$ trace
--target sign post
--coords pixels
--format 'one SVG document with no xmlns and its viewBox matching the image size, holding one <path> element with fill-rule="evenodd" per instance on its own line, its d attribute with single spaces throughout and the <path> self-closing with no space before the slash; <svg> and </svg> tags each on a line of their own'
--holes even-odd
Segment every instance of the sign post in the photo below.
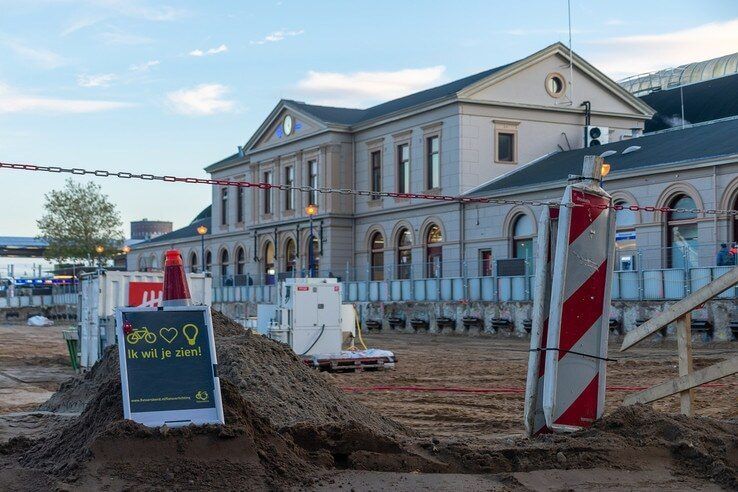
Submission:
<svg viewBox="0 0 738 492">
<path fill-rule="evenodd" d="M 609 323 L 610 293 L 614 254 L 615 215 L 612 209 L 612 198 L 598 185 L 605 165 L 601 157 L 585 156 L 582 179 L 566 187 L 559 218 L 547 334 L 543 402 L 546 425 L 555 430 L 566 430 L 588 427 L 603 414 L 605 395 L 605 377 Z"/>
<path fill-rule="evenodd" d="M 148 426 L 181 426 L 191 424 L 224 423 L 224 419 L 219 380 L 217 374 L 217 361 L 210 310 L 208 306 L 179 306 L 159 308 L 119 308 L 116 313 L 116 327 L 119 343 L 119 352 L 124 411 L 124 417 Z"/>
</svg>

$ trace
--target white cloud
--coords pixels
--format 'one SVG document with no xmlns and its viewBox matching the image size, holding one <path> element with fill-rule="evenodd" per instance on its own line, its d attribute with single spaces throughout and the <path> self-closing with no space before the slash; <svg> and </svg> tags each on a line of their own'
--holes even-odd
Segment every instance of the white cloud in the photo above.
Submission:
<svg viewBox="0 0 738 492">
<path fill-rule="evenodd" d="M 171 21 L 179 19 L 187 15 L 187 11 L 169 6 L 163 6 L 151 7 L 139 1 L 131 0 L 85 0 L 91 6 L 114 12 L 119 15 L 151 21 Z"/>
<path fill-rule="evenodd" d="M 298 82 L 298 88 L 317 103 L 322 104 L 349 106 L 361 106 L 399 97 L 414 92 L 437 85 L 442 81 L 445 70 L 444 65 L 431 67 L 393 71 L 358 72 L 348 73 L 326 72 L 309 71 L 307 76 Z"/>
<path fill-rule="evenodd" d="M 677 66 L 684 64 L 713 58 L 734 52 L 738 44 L 738 18 L 726 21 L 704 24 L 696 27 L 658 34 L 636 35 L 610 38 L 589 42 L 588 59 L 610 76 L 617 79 L 626 76 Z"/>
<path fill-rule="evenodd" d="M 92 26 L 102 21 L 106 17 L 100 16 L 86 16 L 88 15 L 75 19 L 59 34 L 63 37 L 67 36 L 74 33 L 78 31 Z"/>
<path fill-rule="evenodd" d="M 17 56 L 33 64 L 43 68 L 50 69 L 61 67 L 67 63 L 65 59 L 59 55 L 49 50 L 31 47 L 17 40 L 11 39 L 6 39 L 2 42 Z"/>
<path fill-rule="evenodd" d="M 77 76 L 77 82 L 80 87 L 104 87 L 109 86 L 111 82 L 117 79 L 116 75 L 112 73 L 106 74 L 99 74 L 95 75 L 81 74 Z"/>
<path fill-rule="evenodd" d="M 196 49 L 188 53 L 190 56 L 197 57 L 212 55 L 228 51 L 228 45 L 222 44 L 216 48 L 211 48 L 206 51 L 200 49 Z"/>
<path fill-rule="evenodd" d="M 281 30 L 275 31 L 269 34 L 262 39 L 261 40 L 251 41 L 250 44 L 258 45 L 262 45 L 268 43 L 274 42 L 278 42 L 283 40 L 287 37 L 291 37 L 300 35 L 304 34 L 305 31 L 301 29 L 299 30 L 289 30 L 283 29 Z"/>
<path fill-rule="evenodd" d="M 210 84 L 201 84 L 193 88 L 174 91 L 167 94 L 167 103 L 171 110 L 179 114 L 192 115 L 210 115 L 218 113 L 229 112 L 234 110 L 236 105 L 235 101 L 224 99 L 224 96 L 230 92 L 229 87 L 216 83 Z"/>
<path fill-rule="evenodd" d="M 156 66 L 160 64 L 160 60 L 152 60 L 139 64 L 133 64 L 129 66 L 129 71 L 136 71 L 143 72 L 147 71 L 152 67 Z"/>
<path fill-rule="evenodd" d="M 0 113 L 32 113 L 36 112 L 57 113 L 89 113 L 130 107 L 134 104 L 124 102 L 114 101 L 79 99 L 64 99 L 20 93 L 3 84 L 0 84 Z"/>
<path fill-rule="evenodd" d="M 154 41 L 151 38 L 127 32 L 120 29 L 111 27 L 110 30 L 100 33 L 100 36 L 106 44 L 115 45 L 135 45 L 148 44 Z"/>
</svg>

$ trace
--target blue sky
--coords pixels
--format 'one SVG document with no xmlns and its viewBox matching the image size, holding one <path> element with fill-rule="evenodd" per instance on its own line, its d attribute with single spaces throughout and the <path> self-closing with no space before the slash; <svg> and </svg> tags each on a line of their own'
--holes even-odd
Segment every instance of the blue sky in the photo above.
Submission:
<svg viewBox="0 0 738 492">
<path fill-rule="evenodd" d="M 0 161 L 193 176 L 204 176 L 203 167 L 228 155 L 247 140 L 281 97 L 361 107 L 519 59 L 553 42 L 567 40 L 566 0 L 515 2 L 480 1 L 368 2 L 269 0 L 254 2 L 175 2 L 96 0 L 83 1 L 45 0 L 0 1 Z M 738 51 L 738 1 L 667 2 L 571 0 L 575 50 L 614 78 L 704 59 Z M 121 212 L 128 233 L 128 221 L 142 218 L 172 220 L 177 228 L 186 224 L 210 201 L 210 187 L 98 179 Z M 63 184 L 63 177 L 2 170 L 0 176 L 4 213 L 0 215 L 0 235 L 35 235 L 44 193 Z"/>
</svg>

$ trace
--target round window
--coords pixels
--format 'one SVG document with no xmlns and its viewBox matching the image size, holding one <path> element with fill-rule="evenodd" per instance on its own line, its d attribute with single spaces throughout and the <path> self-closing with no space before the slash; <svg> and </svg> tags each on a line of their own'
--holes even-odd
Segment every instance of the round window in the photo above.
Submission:
<svg viewBox="0 0 738 492">
<path fill-rule="evenodd" d="M 550 96 L 557 98 L 563 96 L 566 90 L 566 86 L 565 81 L 562 75 L 557 73 L 552 73 L 547 76 L 545 83 L 545 86 L 547 91 Z"/>
</svg>

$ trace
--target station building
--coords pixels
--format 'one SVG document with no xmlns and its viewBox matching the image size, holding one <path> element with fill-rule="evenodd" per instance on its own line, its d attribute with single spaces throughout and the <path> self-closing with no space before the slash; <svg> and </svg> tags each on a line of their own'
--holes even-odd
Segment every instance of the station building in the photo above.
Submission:
<svg viewBox="0 0 738 492">
<path fill-rule="evenodd" d="M 283 277 L 305 275 L 312 263 L 319 274 L 351 281 L 387 282 L 392 280 L 496 276 L 511 268 L 520 276 L 532 272 L 537 220 L 542 208 L 534 202 L 560 200 L 568 175 L 580 173 L 584 155 L 602 155 L 613 167 L 604 184 L 618 204 L 678 208 L 685 212 L 623 211 L 618 213 L 618 269 L 623 271 L 684 269 L 713 265 L 720 242 L 738 241 L 736 215 L 695 213 L 692 209 L 738 209 L 738 76 L 724 62 L 722 77 L 690 74 L 689 85 L 667 84 L 644 91 L 644 82 L 632 83 L 640 98 L 558 42 L 523 59 L 436 87 L 364 109 L 318 106 L 292 100 L 280 100 L 255 133 L 234 154 L 205 167 L 212 178 L 323 188 L 366 190 L 367 195 L 213 187 L 212 203 L 186 227 L 135 245 L 129 255 L 129 269 L 161 269 L 165 249 L 180 248 L 190 271 L 210 270 L 218 285 L 263 285 Z M 393 198 L 371 193 L 398 192 L 489 197 L 535 204 L 481 204 Z M 308 204 L 318 205 L 311 227 L 305 209 Z"/>
</svg>

